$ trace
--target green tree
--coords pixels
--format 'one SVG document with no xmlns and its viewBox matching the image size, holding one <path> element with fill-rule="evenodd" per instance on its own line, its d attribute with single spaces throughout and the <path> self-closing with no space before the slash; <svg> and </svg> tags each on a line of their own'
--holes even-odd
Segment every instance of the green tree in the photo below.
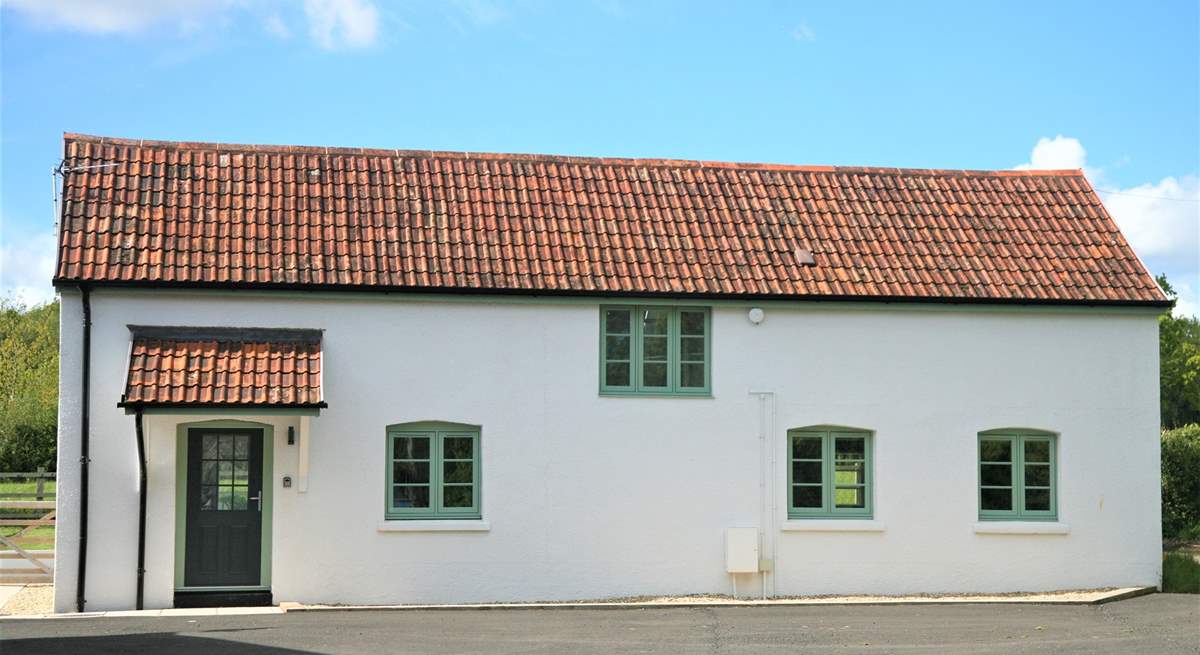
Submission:
<svg viewBox="0 0 1200 655">
<path fill-rule="evenodd" d="M 1162 528 L 1163 536 L 1167 538 L 1200 539 L 1200 425 L 1193 424 L 1175 429 L 1163 431 L 1161 437 Z"/>
<path fill-rule="evenodd" d="M 58 352 L 59 306 L 58 301 L 28 307 L 0 298 L 0 471 L 32 471 L 43 465 L 51 470 L 55 467 L 58 393 Z"/>
<path fill-rule="evenodd" d="M 1160 350 L 1160 399 L 1161 423 L 1164 430 L 1200 422 L 1200 321 L 1195 317 L 1179 317 L 1165 313 L 1159 320 Z M 1175 299 L 1177 295 L 1163 274 L 1155 279 L 1170 298 Z"/>
</svg>

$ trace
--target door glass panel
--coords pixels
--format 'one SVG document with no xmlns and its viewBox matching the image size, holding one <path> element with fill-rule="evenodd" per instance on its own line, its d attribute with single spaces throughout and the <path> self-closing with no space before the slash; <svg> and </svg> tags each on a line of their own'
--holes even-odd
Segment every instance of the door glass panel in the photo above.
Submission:
<svg viewBox="0 0 1200 655">
<path fill-rule="evenodd" d="M 200 509 L 203 511 L 212 511 L 216 509 L 217 499 L 217 491 L 218 487 L 214 485 L 203 485 L 200 490 Z"/>
<path fill-rule="evenodd" d="M 218 443 L 219 439 L 217 434 L 207 433 L 202 436 L 202 459 L 209 460 L 214 460 L 218 459 Z"/>
<path fill-rule="evenodd" d="M 200 487 L 200 511 L 243 511 L 248 509 L 250 466 L 250 435 L 243 433 L 206 433 L 201 436 Z"/>
<path fill-rule="evenodd" d="M 246 486 L 236 486 L 232 488 L 233 492 L 232 510 L 244 510 L 248 509 L 248 490 Z"/>
</svg>

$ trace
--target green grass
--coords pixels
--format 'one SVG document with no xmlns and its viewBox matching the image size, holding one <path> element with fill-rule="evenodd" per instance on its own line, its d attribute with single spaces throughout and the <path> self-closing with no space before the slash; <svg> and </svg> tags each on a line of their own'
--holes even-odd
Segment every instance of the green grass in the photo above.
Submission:
<svg viewBox="0 0 1200 655">
<path fill-rule="evenodd" d="M 1189 552 L 1182 551 L 1165 553 L 1163 564 L 1163 572 L 1162 591 L 1169 593 L 1181 593 L 1200 594 L 1200 564 Z"/>
<path fill-rule="evenodd" d="M 0 499 L 9 500 L 37 500 L 33 497 L 12 498 L 10 494 L 34 494 L 37 490 L 37 482 L 32 480 L 16 482 L 16 481 L 5 480 L 0 482 Z M 45 480 L 43 490 L 48 496 L 47 500 L 53 500 L 56 487 L 56 482 L 53 480 Z"/>
<path fill-rule="evenodd" d="M 54 546 L 55 526 L 37 526 L 14 540 L 21 548 L 28 550 L 52 550 Z M 12 494 L 34 494 L 37 490 L 37 481 L 16 481 L 6 480 L 0 482 L 0 500 L 37 501 L 33 496 L 12 497 Z M 28 510 L 6 509 L 0 511 L 0 518 L 9 519 L 33 519 L 40 518 L 49 511 L 44 509 Z M 46 480 L 42 490 L 48 495 L 44 500 L 53 501 L 57 483 L 52 480 Z M 0 526 L 0 535 L 11 537 L 22 530 L 24 526 Z M 0 544 L 0 550 L 11 550 L 6 544 Z"/>
</svg>

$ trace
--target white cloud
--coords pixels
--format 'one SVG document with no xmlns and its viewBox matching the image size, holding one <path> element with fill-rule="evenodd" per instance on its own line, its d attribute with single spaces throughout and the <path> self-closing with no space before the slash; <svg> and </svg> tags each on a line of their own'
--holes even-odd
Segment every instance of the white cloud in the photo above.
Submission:
<svg viewBox="0 0 1200 655">
<path fill-rule="evenodd" d="M 62 28 L 91 33 L 134 33 L 162 23 L 174 24 L 182 29 L 187 29 L 202 20 L 218 15 L 236 4 L 235 0 L 3 0 L 3 6 L 21 12 L 39 25 L 50 28 Z"/>
<path fill-rule="evenodd" d="M 795 40 L 802 42 L 810 42 L 815 41 L 816 37 L 814 30 L 810 26 L 805 23 L 801 23 L 792 30 L 792 35 Z"/>
<path fill-rule="evenodd" d="M 22 14 L 38 26 L 48 29 L 62 29 L 95 34 L 139 34 L 161 26 L 175 27 L 182 34 L 198 34 L 215 24 L 223 24 L 238 14 L 243 18 L 261 20 L 264 30 L 278 38 L 287 38 L 292 33 L 282 15 L 274 10 L 281 5 L 245 0 L 0 0 L 0 6 Z M 310 32 L 317 45 L 328 50 L 366 47 L 375 43 L 378 37 L 380 24 L 379 12 L 372 0 L 305 0 L 303 8 Z"/>
<path fill-rule="evenodd" d="M 1098 191 L 1104 203 L 1135 250 L 1144 258 L 1152 257 L 1184 265 L 1191 264 L 1191 271 L 1200 268 L 1200 180 L 1193 175 L 1180 178 L 1168 177 L 1156 183 L 1148 183 L 1129 188 L 1112 189 L 1099 185 Z"/>
<path fill-rule="evenodd" d="M 1172 286 L 1178 296 L 1176 302 L 1173 312 L 1176 316 L 1187 317 L 1185 316 L 1200 317 L 1200 290 L 1185 281 L 1178 280 L 1172 282 Z"/>
<path fill-rule="evenodd" d="M 1029 162 L 1013 167 L 1017 170 L 1030 170 L 1081 169 L 1085 168 L 1087 155 L 1086 151 L 1078 139 L 1058 135 L 1052 139 L 1044 137 L 1038 140 L 1032 151 Z"/>
<path fill-rule="evenodd" d="M 19 242 L 11 243 L 6 241 L 0 245 L 0 295 L 26 305 L 36 304 L 54 299 L 54 291 L 50 283 L 54 271 L 56 243 L 56 236 L 52 233 L 44 233 Z"/>
<path fill-rule="evenodd" d="M 379 16 L 376 7 L 368 0 L 305 0 L 304 7 L 309 23 L 310 33 L 319 46 L 331 50 L 343 48 L 363 48 L 372 45 L 378 36 Z"/>
</svg>

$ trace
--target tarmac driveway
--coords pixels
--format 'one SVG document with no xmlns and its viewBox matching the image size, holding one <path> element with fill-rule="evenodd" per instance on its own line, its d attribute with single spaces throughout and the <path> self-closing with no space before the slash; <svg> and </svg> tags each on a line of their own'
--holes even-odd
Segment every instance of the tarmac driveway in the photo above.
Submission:
<svg viewBox="0 0 1200 655">
<path fill-rule="evenodd" d="M 446 611 L 377 611 L 290 613 L 278 615 L 17 620 L 0 621 L 0 652 L 7 654 L 70 653 L 200 653 L 278 655 L 309 653 L 562 653 L 573 655 L 628 653 L 902 652 L 907 653 L 1200 653 L 1200 596 L 1158 594 L 1099 606 L 1000 605 L 943 606 L 831 606 L 661 609 L 501 609 Z"/>
</svg>

